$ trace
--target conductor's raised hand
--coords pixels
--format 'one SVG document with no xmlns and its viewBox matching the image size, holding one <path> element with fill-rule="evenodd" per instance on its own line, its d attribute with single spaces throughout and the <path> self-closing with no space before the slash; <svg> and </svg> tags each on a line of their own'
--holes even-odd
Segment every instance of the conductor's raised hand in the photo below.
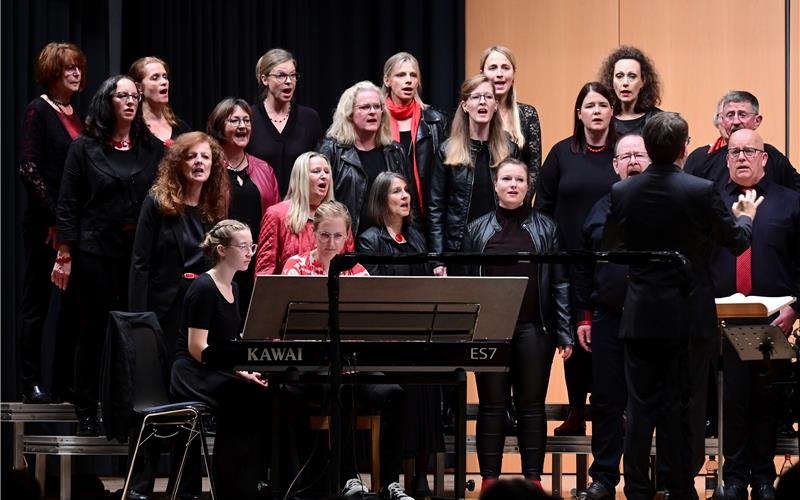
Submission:
<svg viewBox="0 0 800 500">
<path fill-rule="evenodd" d="M 755 189 L 749 189 L 744 193 L 739 195 L 738 199 L 732 206 L 732 212 L 737 218 L 743 215 L 749 216 L 752 220 L 755 218 L 758 206 L 764 201 L 764 196 L 757 196 Z"/>
</svg>

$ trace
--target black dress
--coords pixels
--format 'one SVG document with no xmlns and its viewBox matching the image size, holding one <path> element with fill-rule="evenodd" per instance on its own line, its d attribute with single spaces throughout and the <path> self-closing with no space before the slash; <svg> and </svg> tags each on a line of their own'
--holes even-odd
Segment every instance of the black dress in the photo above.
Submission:
<svg viewBox="0 0 800 500">
<path fill-rule="evenodd" d="M 263 101 L 260 100 L 252 105 L 253 115 L 251 139 L 247 147 L 246 152 L 267 162 L 274 170 L 278 181 L 281 198 L 285 197 L 288 189 L 290 175 L 295 161 L 303 152 L 313 151 L 317 144 L 323 138 L 323 132 L 318 113 L 314 109 L 293 103 L 283 131 L 279 132 L 270 119 L 264 108 Z"/>
<path fill-rule="evenodd" d="M 188 328 L 196 328 L 208 331 L 207 343 L 210 347 L 238 337 L 240 319 L 238 305 L 238 286 L 233 282 L 234 302 L 227 302 L 211 276 L 206 273 L 195 279 L 185 295 L 183 327 L 179 333 L 176 360 L 172 367 L 171 394 L 176 401 L 202 401 L 212 407 L 218 425 L 212 466 L 216 489 L 221 499 L 257 499 L 257 482 L 267 479 L 269 444 L 268 440 L 270 399 L 272 391 L 240 378 L 232 373 L 213 369 L 193 358 L 188 350 Z M 200 475 L 199 450 L 189 450 L 191 464 L 187 464 L 188 481 L 197 486 Z"/>
<path fill-rule="evenodd" d="M 258 236 L 261 223 L 262 207 L 262 201 L 260 192 L 257 186 L 244 170 L 238 171 L 227 169 L 230 176 L 230 204 L 228 217 L 245 223 L 250 227 L 254 237 Z M 252 258 L 248 270 L 236 272 L 234 280 L 238 285 L 240 294 L 239 307 L 241 318 L 240 331 L 242 331 L 249 306 L 250 300 L 254 286 L 256 259 Z"/>
</svg>

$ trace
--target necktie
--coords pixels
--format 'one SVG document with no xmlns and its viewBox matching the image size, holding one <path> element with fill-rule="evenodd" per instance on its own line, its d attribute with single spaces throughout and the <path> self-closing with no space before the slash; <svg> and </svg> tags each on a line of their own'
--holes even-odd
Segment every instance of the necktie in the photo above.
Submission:
<svg viewBox="0 0 800 500">
<path fill-rule="evenodd" d="M 752 246 L 750 246 L 742 254 L 737 257 L 736 264 L 736 291 L 745 295 L 749 295 L 752 290 L 752 279 L 751 256 L 751 252 Z M 740 188 L 743 194 L 749 189 L 745 188 Z"/>
</svg>

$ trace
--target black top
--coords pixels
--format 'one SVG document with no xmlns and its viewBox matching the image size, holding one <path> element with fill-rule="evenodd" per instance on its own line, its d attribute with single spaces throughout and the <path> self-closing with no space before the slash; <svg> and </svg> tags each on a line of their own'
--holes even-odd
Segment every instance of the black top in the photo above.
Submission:
<svg viewBox="0 0 800 500">
<path fill-rule="evenodd" d="M 727 163 L 727 145 L 709 154 L 710 147 L 706 145 L 695 150 L 690 154 L 684 166 L 684 171 L 702 178 L 711 180 L 720 191 L 726 187 L 730 179 Z M 794 167 L 785 155 L 770 144 L 764 144 L 764 150 L 767 154 L 767 162 L 765 166 L 765 178 L 777 184 L 800 192 L 800 173 Z"/>
<path fill-rule="evenodd" d="M 367 176 L 366 189 L 366 196 L 361 206 L 361 212 L 360 217 L 361 223 L 359 229 L 359 233 L 374 224 L 368 215 L 368 201 L 369 193 L 374 182 L 378 175 L 387 170 L 385 160 L 381 148 L 377 147 L 367 151 L 356 149 L 360 161 L 364 172 Z"/>
<path fill-rule="evenodd" d="M 316 111 L 310 108 L 293 103 L 283 131 L 279 132 L 268 116 L 264 107 L 263 101 L 260 100 L 252 105 L 253 117 L 251 136 L 246 152 L 267 162 L 274 170 L 278 183 L 281 198 L 285 197 L 288 188 L 290 175 L 295 161 L 299 155 L 305 152 L 314 150 L 317 144 L 323 138 L 323 132 L 319 117 Z"/>
<path fill-rule="evenodd" d="M 536 208 L 555 220 L 562 233 L 565 249 L 573 250 L 581 247 L 581 229 L 590 209 L 601 197 L 610 192 L 612 185 L 620 179 L 613 169 L 613 149 L 609 148 L 599 153 L 586 152 L 574 153 L 570 150 L 571 138 L 566 138 L 553 146 L 542 167 L 535 203 Z"/>
<path fill-rule="evenodd" d="M 184 121 L 177 117 L 177 125 L 172 127 L 172 132 L 170 138 L 166 141 L 161 141 L 164 146 L 167 147 L 171 146 L 175 139 L 179 136 L 185 133 L 191 132 L 192 128 Z M 160 141 L 160 139 L 156 138 L 157 139 Z"/>
<path fill-rule="evenodd" d="M 131 172 L 134 167 L 135 158 L 132 150 L 118 150 L 114 148 L 108 148 L 108 155 L 109 165 L 114 175 L 121 178 L 126 177 Z"/>
<path fill-rule="evenodd" d="M 184 300 L 183 318 L 182 327 L 179 332 L 176 353 L 176 358 L 186 358 L 193 359 L 188 349 L 188 328 L 195 328 L 209 331 L 207 341 L 209 346 L 239 338 L 240 313 L 237 305 L 238 299 L 238 284 L 233 283 L 234 302 L 230 303 L 226 300 L 211 277 L 206 272 L 193 281 L 186 293 Z"/>
<path fill-rule="evenodd" d="M 251 229 L 254 236 L 258 234 L 262 218 L 261 195 L 256 185 L 244 170 L 240 171 L 234 171 L 229 169 L 228 171 L 230 178 L 230 202 L 228 218 L 240 221 L 246 223 Z"/>
<path fill-rule="evenodd" d="M 542 161 L 541 132 L 541 126 L 537 110 L 531 105 L 518 102 L 517 105 L 519 114 L 521 129 L 525 142 L 520 149 L 520 160 L 527 164 L 529 169 L 530 185 L 531 192 L 535 192 Z"/>
<path fill-rule="evenodd" d="M 658 113 L 663 112 L 658 108 L 654 108 L 638 118 L 623 120 L 620 119 L 615 116 L 613 119 L 613 124 L 619 137 L 630 134 L 637 134 L 641 135 L 644 127 L 648 120 Z"/>
<path fill-rule="evenodd" d="M 476 140 L 470 140 L 476 151 L 474 163 L 474 177 L 471 202 L 470 201 L 467 223 L 472 221 L 485 214 L 494 210 L 496 205 L 494 189 L 490 165 L 490 155 L 488 143 Z"/>
<path fill-rule="evenodd" d="M 184 216 L 180 218 L 183 228 L 184 264 L 184 272 L 198 274 L 202 273 L 206 270 L 205 259 L 199 246 L 204 238 L 205 231 L 199 207 L 185 206 Z"/>
<path fill-rule="evenodd" d="M 531 208 L 528 204 L 524 204 L 518 208 L 511 210 L 498 206 L 496 212 L 496 218 L 501 227 L 500 231 L 491 236 L 484 249 L 485 253 L 499 253 L 536 252 L 530 233 L 522 226 L 530 212 Z M 511 265 L 485 265 L 485 275 L 490 276 L 524 276 L 529 278 L 526 288 L 518 318 L 518 323 L 530 322 L 541 323 L 541 319 L 539 307 L 537 268 L 536 264 L 515 263 Z"/>
<path fill-rule="evenodd" d="M 800 293 L 800 194 L 763 178 L 755 187 L 758 195 L 764 197 L 752 226 L 751 257 L 751 265 L 752 295 L 767 296 L 792 296 L 797 297 Z M 728 249 L 717 247 L 712 254 L 712 266 L 711 270 L 717 298 L 736 294 L 736 258 Z M 724 205 L 729 208 L 738 198 L 739 186 L 730 181 L 721 194 Z M 800 313 L 800 303 L 796 302 L 791 306 Z"/>
<path fill-rule="evenodd" d="M 404 243 L 400 243 L 390 236 L 384 225 L 371 227 L 359 235 L 356 244 L 357 252 L 366 254 L 379 255 L 391 255 L 425 253 L 427 250 L 424 237 L 413 225 L 408 225 L 403 229 Z M 370 275 L 391 276 L 424 276 L 432 274 L 428 264 L 363 264 Z"/>
<path fill-rule="evenodd" d="M 44 224 L 51 225 L 55 224 L 55 207 L 57 203 L 63 170 L 68 150 L 73 140 L 59 118 L 58 113 L 40 95 L 28 104 L 25 114 L 22 145 L 22 158 L 19 168 L 20 174 L 28 193 L 28 205 L 29 213 L 35 214 L 35 218 L 41 220 Z M 76 123 L 80 129 L 80 119 L 75 111 L 68 119 Z"/>
<path fill-rule="evenodd" d="M 405 152 L 410 155 L 411 147 L 411 131 L 409 130 L 407 131 L 400 131 L 400 142 Z"/>
</svg>

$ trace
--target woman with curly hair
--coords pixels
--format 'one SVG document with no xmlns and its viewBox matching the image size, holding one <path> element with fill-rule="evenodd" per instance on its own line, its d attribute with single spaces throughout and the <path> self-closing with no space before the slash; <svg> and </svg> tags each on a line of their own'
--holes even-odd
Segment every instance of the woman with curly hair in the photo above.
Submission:
<svg viewBox="0 0 800 500">
<path fill-rule="evenodd" d="M 50 279 L 62 291 L 72 282 L 77 303 L 78 333 L 75 360 L 75 408 L 79 420 L 78 435 L 95 435 L 97 431 L 98 388 L 101 358 L 109 311 L 126 309 L 130 258 L 140 207 L 152 184 L 164 149 L 147 130 L 143 122 L 139 104 L 141 97 L 133 80 L 123 74 L 108 78 L 102 83 L 90 102 L 85 130 L 71 145 L 65 162 L 56 212 L 56 237 L 58 249 Z"/>
<path fill-rule="evenodd" d="M 151 311 L 155 313 L 165 334 L 169 351 L 174 352 L 184 294 L 195 277 L 208 269 L 199 247 L 204 234 L 217 222 L 225 217 L 229 195 L 229 180 L 225 170 L 222 149 L 214 139 L 202 132 L 191 132 L 179 136 L 160 163 L 158 177 L 143 203 L 137 227 L 130 269 L 129 311 Z"/>
<path fill-rule="evenodd" d="M 136 60 L 129 69 L 128 74 L 134 79 L 143 96 L 142 108 L 144 121 L 151 133 L 167 147 L 171 146 L 180 134 L 191 131 L 191 127 L 185 122 L 176 116 L 169 103 L 169 93 L 170 85 L 168 64 L 158 57 L 148 56 Z"/>
<path fill-rule="evenodd" d="M 613 89 L 617 98 L 614 104 L 614 126 L 619 136 L 635 133 L 641 134 L 645 124 L 654 115 L 662 111 L 657 107 L 661 100 L 661 82 L 653 62 L 640 49 L 630 46 L 621 46 L 606 58 L 601 67 L 598 79 L 608 87 Z"/>
</svg>

